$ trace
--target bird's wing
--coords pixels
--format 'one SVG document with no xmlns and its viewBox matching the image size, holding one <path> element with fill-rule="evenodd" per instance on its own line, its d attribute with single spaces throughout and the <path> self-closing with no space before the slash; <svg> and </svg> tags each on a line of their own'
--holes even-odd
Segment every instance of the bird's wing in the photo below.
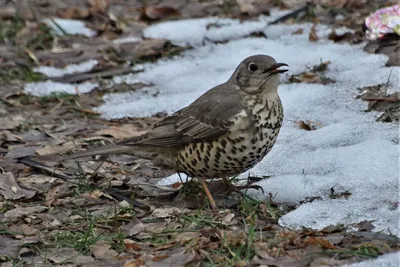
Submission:
<svg viewBox="0 0 400 267">
<path fill-rule="evenodd" d="M 180 110 L 156 124 L 154 128 L 142 136 L 126 139 L 118 143 L 122 145 L 150 145 L 166 147 L 172 147 L 187 144 L 192 142 L 209 141 L 214 140 L 227 133 L 230 128 L 232 123 L 229 119 L 243 111 L 239 92 L 234 88 L 225 83 L 210 90 L 184 109 Z"/>
</svg>

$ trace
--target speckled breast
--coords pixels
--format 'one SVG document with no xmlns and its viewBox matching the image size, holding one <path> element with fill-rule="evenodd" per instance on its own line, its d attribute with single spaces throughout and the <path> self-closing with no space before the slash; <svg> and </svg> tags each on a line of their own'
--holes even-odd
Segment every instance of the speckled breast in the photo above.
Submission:
<svg viewBox="0 0 400 267">
<path fill-rule="evenodd" d="M 180 171 L 185 173 L 191 177 L 204 178 L 214 178 L 227 177 L 237 175 L 251 168 L 261 161 L 272 148 L 276 141 L 281 126 L 282 118 L 257 116 L 255 120 L 250 121 L 246 114 L 240 114 L 235 120 L 234 125 L 227 134 L 214 141 L 208 142 L 191 143 L 185 146 L 179 153 L 177 160 L 177 165 Z"/>
</svg>

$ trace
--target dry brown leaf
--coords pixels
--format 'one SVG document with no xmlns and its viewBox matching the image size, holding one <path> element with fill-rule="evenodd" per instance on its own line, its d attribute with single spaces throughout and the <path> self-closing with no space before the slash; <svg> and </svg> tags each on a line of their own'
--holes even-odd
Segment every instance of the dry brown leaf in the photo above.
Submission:
<svg viewBox="0 0 400 267">
<path fill-rule="evenodd" d="M 183 232 L 176 235 L 175 240 L 181 244 L 184 244 L 190 241 L 195 239 L 196 238 L 200 237 L 200 233 L 196 231 L 197 232 Z"/>
<path fill-rule="evenodd" d="M 11 6 L 3 8 L 0 8 L 0 19 L 4 20 L 9 19 L 14 19 L 16 17 L 17 13 L 17 9 L 15 7 Z"/>
<path fill-rule="evenodd" d="M 102 13 L 106 11 L 109 5 L 109 0 L 89 0 L 89 4 L 91 5 L 90 10 L 90 12 L 100 12 Z"/>
<path fill-rule="evenodd" d="M 20 250 L 24 245 L 29 244 L 37 243 L 39 238 L 35 237 L 28 237 L 20 240 L 16 240 L 12 238 L 5 236 L 0 236 L 0 253 L 1 257 L 8 256 L 12 258 L 17 258 Z"/>
<path fill-rule="evenodd" d="M 50 206 L 57 200 L 59 192 L 59 186 L 51 188 L 46 194 L 45 192 L 45 200 L 46 198 L 45 204 L 46 206 Z"/>
<path fill-rule="evenodd" d="M 57 15 L 62 18 L 69 19 L 85 19 L 89 17 L 90 13 L 88 9 L 87 8 L 75 7 L 67 7 L 69 8 L 62 9 L 57 12 Z"/>
<path fill-rule="evenodd" d="M 328 36 L 328 39 L 333 41 L 334 42 L 340 42 L 344 41 L 348 42 L 352 44 L 361 43 L 359 42 L 363 41 L 363 34 L 359 33 L 346 32 L 346 33 L 338 35 L 335 30 L 336 29 L 332 29 Z"/>
<path fill-rule="evenodd" d="M 327 240 L 322 238 L 316 237 L 307 237 L 304 241 L 305 244 L 310 245 L 317 245 L 323 248 L 324 249 L 337 249 L 337 247 L 333 245 Z"/>
<path fill-rule="evenodd" d="M 23 138 L 19 136 L 14 134 L 11 132 L 7 130 L 5 130 L 0 132 L 0 139 L 4 139 L 3 138 L 9 142 L 21 142 L 25 140 Z"/>
<path fill-rule="evenodd" d="M 376 227 L 371 223 L 374 221 L 363 221 L 355 225 L 356 229 L 357 227 L 359 231 L 363 231 L 372 232 L 372 230 Z"/>
<path fill-rule="evenodd" d="M 16 128 L 22 124 L 25 120 L 21 115 L 12 115 L 10 116 L 0 117 L 0 130 L 11 130 Z"/>
<path fill-rule="evenodd" d="M 330 60 L 325 62 L 321 62 L 321 64 L 313 66 L 314 67 L 310 68 L 306 71 L 298 74 L 292 75 L 289 77 L 289 81 L 293 83 L 299 83 L 303 82 L 308 83 L 313 83 L 324 84 L 335 83 L 335 81 L 325 76 L 324 72 L 327 70 L 329 63 L 330 65 Z"/>
<path fill-rule="evenodd" d="M 300 129 L 302 129 L 308 131 L 316 130 L 317 129 L 313 126 L 311 126 L 304 121 L 302 120 L 298 121 L 297 123 Z"/>
<path fill-rule="evenodd" d="M 165 254 L 161 254 L 156 256 L 155 256 L 151 259 L 154 261 L 160 261 L 165 259 L 169 257 L 169 255 Z"/>
<path fill-rule="evenodd" d="M 304 30 L 301 28 L 297 29 L 297 30 L 292 32 L 292 35 L 296 35 L 303 34 Z"/>
<path fill-rule="evenodd" d="M 387 95 L 387 84 L 379 84 L 377 85 L 364 87 L 357 89 L 362 92 L 356 97 L 368 102 L 368 107 L 367 111 L 375 110 L 378 111 L 383 112 L 377 121 L 388 122 L 395 122 L 400 120 L 400 93 L 398 92 L 392 93 L 394 94 Z"/>
<path fill-rule="evenodd" d="M 146 223 L 145 226 L 146 231 L 154 233 L 158 233 L 163 231 L 165 229 L 166 223 L 165 221 L 160 221 L 158 222 Z"/>
<path fill-rule="evenodd" d="M 252 2 L 248 0 L 236 0 L 236 2 L 239 7 L 241 14 L 249 14 L 247 15 L 254 14 L 255 12 L 255 8 Z"/>
<path fill-rule="evenodd" d="M 61 145 L 47 145 L 44 147 L 36 150 L 36 153 L 41 156 L 41 155 L 56 154 L 64 154 L 70 151 L 75 148 L 81 144 L 80 141 L 74 140 L 76 141 L 68 141 L 64 143 Z"/>
<path fill-rule="evenodd" d="M 266 243 L 254 243 L 254 247 L 255 251 L 259 257 L 263 258 L 264 259 L 273 259 L 269 254 L 269 245 Z"/>
<path fill-rule="evenodd" d="M 169 243 L 158 246 L 155 249 L 155 251 L 160 251 L 169 249 L 176 246 L 177 244 L 177 243 L 175 240 L 170 242 Z"/>
<path fill-rule="evenodd" d="M 133 124 L 124 124 L 120 126 L 113 126 L 106 129 L 102 129 L 98 131 L 95 132 L 94 135 L 98 135 L 111 136 L 119 140 L 131 137 L 139 136 L 144 133 L 146 133 L 146 131 L 142 129 L 138 126 Z"/>
<path fill-rule="evenodd" d="M 158 57 L 164 55 L 176 53 L 182 51 L 184 48 L 177 46 L 171 44 L 168 40 L 160 39 L 146 39 L 139 43 L 135 48 L 133 52 L 136 58 L 142 59 Z"/>
<path fill-rule="evenodd" d="M 20 233 L 26 236 L 31 236 L 35 235 L 38 231 L 38 229 L 32 227 L 26 224 L 22 224 L 18 225 L 9 225 L 11 226 L 7 229 L 11 232 L 18 233 Z"/>
<path fill-rule="evenodd" d="M 140 245 L 139 245 L 134 241 L 130 239 L 124 239 L 123 242 L 124 242 L 125 248 L 128 252 L 137 251 L 141 251 L 142 249 Z"/>
<path fill-rule="evenodd" d="M 57 249 L 53 249 L 53 251 L 52 252 L 47 254 L 46 257 L 49 261 L 54 263 L 56 264 L 60 264 L 73 263 L 79 265 L 83 265 L 86 263 L 92 262 L 94 261 L 93 257 L 80 255 L 77 251 L 71 248 L 61 248 Z"/>
<path fill-rule="evenodd" d="M 35 191 L 24 189 L 19 186 L 15 180 L 15 179 L 12 173 L 8 172 L 1 174 L 0 175 L 0 195 L 4 196 L 5 199 L 8 199 L 15 200 L 23 198 L 28 199 L 32 198 L 36 193 Z"/>
<path fill-rule="evenodd" d="M 137 259 L 135 260 L 131 260 L 126 262 L 123 266 L 124 267 L 140 267 L 144 266 L 144 260 L 142 259 Z"/>
<path fill-rule="evenodd" d="M 135 217 L 126 225 L 122 227 L 122 231 L 125 235 L 129 236 L 133 236 L 138 234 L 144 231 L 145 227 L 143 223 L 138 219 Z"/>
<path fill-rule="evenodd" d="M 290 82 L 294 83 L 298 83 L 302 82 L 307 83 L 312 83 L 325 84 L 334 83 L 335 81 L 329 78 L 324 77 L 313 72 L 306 72 L 296 75 L 292 75 L 289 79 Z"/>
<path fill-rule="evenodd" d="M 193 253 L 184 253 L 181 252 L 170 255 L 169 256 L 169 257 L 162 260 L 156 261 L 151 260 L 153 259 L 147 260 L 146 259 L 145 265 L 148 267 L 157 267 L 180 266 L 184 266 L 195 258 L 195 254 Z"/>
<path fill-rule="evenodd" d="M 177 18 L 182 16 L 179 10 L 176 9 L 168 6 L 159 7 L 147 6 L 149 7 L 144 7 L 142 10 L 141 19 L 146 20 L 163 20 L 168 19 Z"/>
<path fill-rule="evenodd" d="M 319 40 L 319 38 L 317 34 L 316 28 L 316 24 L 314 24 L 311 29 L 309 35 L 309 41 L 311 42 L 315 42 Z"/>
<path fill-rule="evenodd" d="M 173 214 L 180 214 L 184 212 L 185 210 L 175 207 L 167 207 L 163 208 L 156 208 L 152 213 L 152 215 L 158 218 L 167 218 L 173 216 Z"/>
<path fill-rule="evenodd" d="M 117 252 L 111 249 L 111 245 L 108 244 L 103 241 L 98 241 L 91 249 L 91 254 L 98 260 L 103 260 L 116 258 L 118 254 Z"/>
<path fill-rule="evenodd" d="M 8 211 L 4 213 L 4 217 L 5 221 L 13 221 L 20 220 L 26 216 L 33 214 L 39 213 L 43 212 L 47 210 L 47 207 L 43 206 L 35 206 L 31 207 L 19 207 L 9 210 Z"/>
</svg>

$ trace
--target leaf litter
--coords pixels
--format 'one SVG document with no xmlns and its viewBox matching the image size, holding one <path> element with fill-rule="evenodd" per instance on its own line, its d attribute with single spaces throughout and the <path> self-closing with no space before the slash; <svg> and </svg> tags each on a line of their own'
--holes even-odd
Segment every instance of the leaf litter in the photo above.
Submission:
<svg viewBox="0 0 400 267">
<path fill-rule="evenodd" d="M 15 37 L 21 47 L 32 42 L 26 29 L 33 29 L 42 35 L 39 45 L 29 47 L 28 58 L 45 66 L 74 68 L 73 64 L 79 64 L 89 60 L 105 60 L 108 64 L 100 64 L 100 68 L 80 71 L 70 76 L 64 71 L 60 82 L 67 84 L 72 83 L 68 94 L 47 98 L 40 94 L 35 96 L 15 93 L 7 83 L 0 91 L 1 103 L 6 103 L 2 111 L 0 143 L 2 148 L 0 162 L 1 172 L 0 201 L 3 234 L 0 240 L 0 254 L 5 261 L 18 260 L 25 263 L 85 266 L 113 265 L 118 266 L 197 266 L 203 262 L 223 266 L 273 265 L 279 266 L 334 265 L 350 263 L 399 250 L 399 239 L 395 236 L 380 234 L 378 239 L 369 221 L 360 222 L 353 233 L 339 226 L 317 231 L 309 229 L 291 230 L 277 225 L 277 219 L 291 209 L 281 203 L 274 203 L 272 195 L 269 201 L 255 202 L 251 200 L 218 198 L 220 205 L 231 207 L 216 214 L 210 213 L 197 185 L 178 184 L 172 188 L 156 185 L 161 177 L 165 177 L 170 171 L 153 167 L 151 162 L 129 158 L 113 157 L 97 170 L 97 161 L 92 159 L 75 163 L 66 163 L 51 167 L 22 159 L 23 165 L 15 160 L 34 154 L 64 153 L 77 148 L 118 140 L 145 132 L 166 115 L 142 118 L 129 118 L 108 121 L 98 117 L 96 113 L 84 112 L 98 105 L 104 92 L 93 87 L 86 90 L 81 87 L 86 80 L 112 88 L 122 83 L 109 83 L 108 78 L 137 70 L 128 65 L 120 68 L 118 64 L 127 60 L 135 62 L 150 61 L 175 55 L 188 48 L 174 45 L 165 39 L 142 40 L 140 35 L 130 43 L 117 44 L 108 42 L 147 26 L 155 20 L 160 20 L 216 15 L 243 19 L 266 13 L 269 9 L 255 1 L 238 1 L 233 10 L 217 1 L 199 2 L 190 7 L 147 6 L 142 9 L 134 4 L 124 8 L 121 17 L 128 18 L 137 13 L 137 19 L 120 20 L 106 11 L 113 6 L 106 1 L 92 1 L 82 5 L 60 8 L 52 2 L 46 7 L 38 6 L 39 11 L 66 19 L 80 19 L 84 22 L 53 20 L 50 25 L 60 34 L 47 39 L 48 29 L 38 30 L 44 25 L 39 21 L 26 24 Z M 295 76 L 295 82 L 326 83 L 333 81 L 323 75 L 330 62 L 321 62 L 321 64 Z M 336 42 L 357 43 L 352 35 L 331 33 L 330 38 Z M 299 127 L 307 131 L 320 128 L 319 123 L 303 119 Z M 210 184 L 213 193 L 226 195 L 230 189 L 223 189 L 219 180 Z M 372 103 L 390 102 L 394 95 L 373 95 L 380 100 L 363 99 Z M 80 33 L 93 35 L 93 41 L 73 34 Z M 78 25 L 82 32 L 70 32 L 70 25 Z M 151 213 L 140 213 L 139 208 L 151 208 Z M 69 140 L 68 136 L 85 136 L 74 141 Z M 11 57 L 3 56 L 6 63 L 17 54 L 10 53 Z M 310 41 L 319 41 L 315 31 Z M 139 21 L 145 15 L 150 22 Z M 33 73 L 24 73 L 27 81 Z M 133 87 L 123 88 L 127 91 L 138 90 Z M 13 10 L 6 6 L 7 12 L 1 14 L 7 14 Z M 48 83 L 50 88 L 60 84 Z M 110 185 L 117 191 L 108 191 Z M 188 199 L 185 194 L 196 197 Z M 85 99 L 88 94 L 92 101 Z"/>
</svg>

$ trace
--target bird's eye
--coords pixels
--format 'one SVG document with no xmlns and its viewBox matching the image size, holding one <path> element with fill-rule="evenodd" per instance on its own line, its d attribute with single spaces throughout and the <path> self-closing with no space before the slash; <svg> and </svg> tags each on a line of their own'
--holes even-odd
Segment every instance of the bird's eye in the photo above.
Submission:
<svg viewBox="0 0 400 267">
<path fill-rule="evenodd" d="M 258 70 L 258 67 L 255 63 L 251 62 L 248 66 L 248 70 L 252 72 L 254 72 Z"/>
</svg>

